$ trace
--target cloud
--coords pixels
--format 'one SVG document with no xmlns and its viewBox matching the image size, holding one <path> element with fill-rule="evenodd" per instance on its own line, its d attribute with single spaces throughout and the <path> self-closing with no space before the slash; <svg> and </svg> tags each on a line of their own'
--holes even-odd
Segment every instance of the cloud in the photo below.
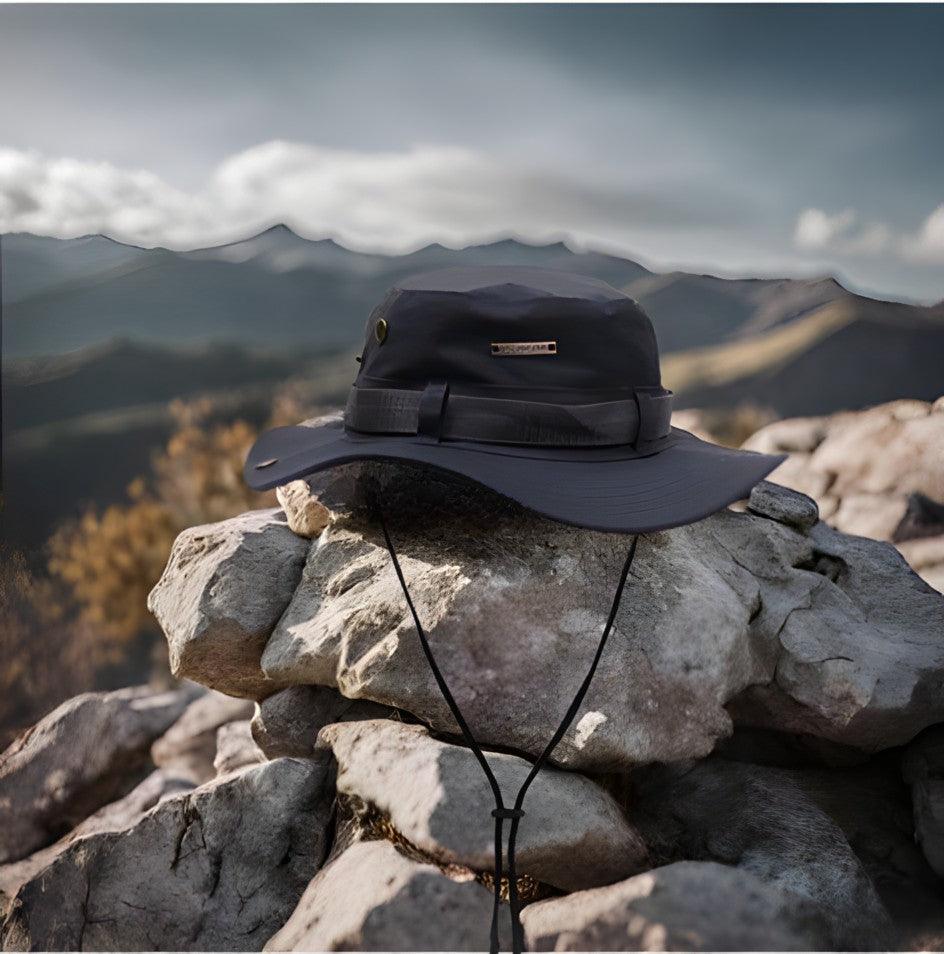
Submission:
<svg viewBox="0 0 944 954">
<path fill-rule="evenodd" d="M 851 208 L 832 214 L 816 208 L 805 209 L 798 217 L 794 232 L 794 243 L 797 248 L 806 251 L 832 252 L 851 257 L 871 257 L 887 255 L 899 260 L 922 264 L 944 264 L 944 203 L 931 213 L 917 231 L 912 233 L 895 230 L 886 223 L 876 222 L 860 224 L 857 212 Z"/>
<path fill-rule="evenodd" d="M 682 194 L 677 183 L 641 181 L 629 188 L 618 183 L 580 179 L 540 166 L 500 162 L 481 152 L 465 148 L 430 146 L 383 152 L 347 151 L 273 140 L 233 155 L 217 166 L 204 188 L 190 192 L 181 191 L 149 172 L 122 169 L 108 163 L 46 158 L 39 153 L 0 149 L 0 231 L 24 231 L 66 237 L 99 232 L 139 244 L 196 247 L 232 239 L 281 221 L 310 236 L 332 235 L 352 248 L 399 252 L 433 241 L 459 245 L 510 232 L 539 240 L 566 235 L 619 243 L 629 229 L 671 230 L 708 228 L 738 220 L 737 204 L 720 195 L 705 199 Z"/>
<path fill-rule="evenodd" d="M 918 263 L 933 264 L 944 264 L 944 202 L 929 215 L 916 235 L 906 238 L 903 246 L 906 257 Z"/>
<path fill-rule="evenodd" d="M 849 208 L 832 216 L 820 209 L 810 208 L 800 214 L 797 221 L 794 236 L 794 241 L 798 248 L 806 250 L 817 250 L 829 248 L 853 226 L 857 214 Z"/>
</svg>

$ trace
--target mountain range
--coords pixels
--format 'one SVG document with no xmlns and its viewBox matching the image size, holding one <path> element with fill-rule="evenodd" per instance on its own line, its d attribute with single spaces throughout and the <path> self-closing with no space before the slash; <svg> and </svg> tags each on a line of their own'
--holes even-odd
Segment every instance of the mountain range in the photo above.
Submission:
<svg viewBox="0 0 944 954">
<path fill-rule="evenodd" d="M 400 257 L 354 252 L 330 240 L 307 240 L 282 225 L 246 239 L 213 248 L 186 251 L 130 246 L 99 235 L 66 240 L 23 234 L 1 236 L 4 486 L 7 507 L 45 481 L 49 469 L 71 468 L 84 499 L 98 499 L 97 477 L 83 458 L 90 450 L 117 463 L 106 498 L 147 465 L 148 453 L 170 428 L 166 402 L 175 397 L 211 395 L 235 413 L 257 420 L 274 383 L 297 376 L 309 380 L 319 402 L 339 402 L 356 369 L 353 361 L 367 316 L 389 286 L 408 274 L 457 265 L 516 264 L 568 270 L 599 277 L 637 299 L 652 318 L 663 357 L 663 381 L 677 393 L 677 406 L 732 407 L 751 403 L 782 416 L 852 409 L 899 397 L 932 399 L 944 393 L 944 303 L 929 307 L 865 298 L 833 279 L 726 278 L 685 272 L 657 273 L 630 259 L 556 244 L 531 245 L 512 239 L 457 250 L 434 244 Z"/>
</svg>

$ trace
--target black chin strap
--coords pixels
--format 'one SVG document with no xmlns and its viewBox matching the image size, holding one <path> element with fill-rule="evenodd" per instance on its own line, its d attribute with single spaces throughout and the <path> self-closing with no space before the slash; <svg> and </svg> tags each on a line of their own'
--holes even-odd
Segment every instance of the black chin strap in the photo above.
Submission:
<svg viewBox="0 0 944 954">
<path fill-rule="evenodd" d="M 494 895 L 490 942 L 490 954 L 498 954 L 500 946 L 498 932 L 503 866 L 503 825 L 506 818 L 511 821 L 508 844 L 508 878 L 514 954 L 521 954 L 524 948 L 515 862 L 515 849 L 520 820 L 524 816 L 523 803 L 528 789 L 574 720 L 592 681 L 614 622 L 637 547 L 638 536 L 634 536 L 623 567 L 610 612 L 589 670 L 557 730 L 534 764 L 519 790 L 513 808 L 505 808 L 500 787 L 486 758 L 461 712 L 439 668 L 409 592 L 382 510 L 375 501 L 375 506 L 392 563 L 414 622 L 426 658 L 442 695 L 448 705 L 466 743 L 480 764 L 491 788 L 496 806 L 492 813 L 495 820 L 495 844 Z"/>
</svg>

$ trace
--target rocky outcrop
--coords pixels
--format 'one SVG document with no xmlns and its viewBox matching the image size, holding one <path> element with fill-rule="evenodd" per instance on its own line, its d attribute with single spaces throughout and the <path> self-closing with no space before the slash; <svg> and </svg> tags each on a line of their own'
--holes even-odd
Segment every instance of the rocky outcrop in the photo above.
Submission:
<svg viewBox="0 0 944 954">
<path fill-rule="evenodd" d="M 385 841 L 357 842 L 329 863 L 313 880 L 286 924 L 266 945 L 266 951 L 481 951 L 487 946 L 492 907 L 491 893 L 471 879 L 459 880 L 447 877 L 437 867 L 410 860 Z M 503 913 L 502 950 L 509 950 L 510 940 L 506 909 Z"/>
<path fill-rule="evenodd" d="M 524 910 L 522 918 L 530 951 L 799 951 L 827 949 L 827 934 L 817 907 L 791 892 L 769 885 L 750 872 L 711 862 L 680 862 L 655 869 L 616 884 L 535 903 Z"/>
<path fill-rule="evenodd" d="M 172 693 L 173 707 L 143 731 L 134 701 L 169 707 L 152 693 L 117 705 L 107 693 L 63 708 L 101 707 L 82 720 L 107 757 L 66 751 L 64 730 L 33 730 L 54 746 L 23 742 L 13 766 L 8 818 L 22 810 L 33 825 L 37 795 L 66 808 L 62 830 L 47 820 L 39 850 L 0 868 L 8 909 L 2 940 L 7 949 L 464 950 L 486 945 L 492 904 L 493 798 L 429 672 L 378 528 L 363 506 L 365 480 L 374 481 L 433 650 L 484 748 L 508 804 L 557 725 L 592 658 L 629 540 L 552 524 L 486 492 L 438 475 L 384 467 L 347 469 L 318 479 L 317 495 L 332 515 L 315 539 L 300 537 L 272 510 L 183 534 L 151 602 L 167 630 L 177 671 L 257 702 L 251 724 L 246 700 Z M 940 723 L 944 722 L 944 599 L 917 578 L 890 544 L 845 535 L 817 520 L 816 504 L 801 493 L 762 483 L 741 512 L 722 512 L 691 527 L 644 536 L 595 681 L 571 729 L 528 793 L 517 846 L 517 874 L 529 944 L 538 949 L 935 949 L 944 940 L 938 799 Z M 502 906 L 501 930 L 508 945 L 508 907 Z"/>
<path fill-rule="evenodd" d="M 152 742 L 177 720 L 193 697 L 192 691 L 156 692 L 142 686 L 109 693 L 87 693 L 66 701 L 18 739 L 0 756 L 0 862 L 15 861 L 58 839 L 102 806 L 130 790 L 149 771 L 149 750 Z"/>
<path fill-rule="evenodd" d="M 944 599 L 919 581 L 889 545 L 843 535 L 814 520 L 815 506 L 800 495 L 767 485 L 755 492 L 748 513 L 721 512 L 695 525 L 643 537 L 609 645 L 582 711 L 554 754 L 557 764 L 590 771 L 625 770 L 636 764 L 706 756 L 737 722 L 802 733 L 872 751 L 903 743 L 944 716 L 944 696 L 935 690 L 944 660 Z M 593 656 L 628 540 L 547 522 L 483 490 L 425 473 L 418 484 L 408 470 L 385 468 L 364 475 L 378 481 L 415 601 L 447 679 L 480 741 L 536 756 L 549 738 Z M 309 549 L 297 586 L 264 609 L 270 580 L 261 574 L 251 602 L 273 627 L 257 662 L 255 648 L 242 677 L 230 661 L 233 679 L 258 680 L 260 669 L 269 684 L 317 685 L 405 711 L 441 733 L 458 731 L 427 667 L 376 524 L 365 519 L 358 503 L 358 476 L 339 476 L 347 503 Z M 178 607 L 172 647 L 181 631 L 200 631 L 208 662 L 224 655 L 248 597 L 214 590 L 209 612 L 192 595 L 195 577 L 176 568 L 200 561 L 207 587 L 214 578 L 213 555 L 184 536 L 159 586 L 164 602 Z M 244 516 L 201 532 L 235 541 L 253 521 L 273 527 L 271 515 Z M 220 677 L 216 665 L 195 662 L 189 673 L 211 684 Z M 253 564 L 238 548 L 221 550 L 223 564 Z M 336 491 L 329 482 L 320 492 L 329 504 Z"/>
<path fill-rule="evenodd" d="M 433 740 L 426 729 L 385 720 L 332 725 L 323 730 L 319 740 L 330 748 L 338 764 L 337 787 L 339 794 L 357 797 L 380 812 L 395 831 L 428 859 L 443 865 L 457 865 L 488 873 L 494 864 L 495 823 L 491 813 L 496 803 L 479 764 L 469 749 Z M 611 796 L 587 778 L 550 768 L 537 776 L 525 801 L 526 816 L 520 825 L 516 854 L 518 874 L 559 889 L 572 890 L 604 884 L 641 870 L 647 862 L 647 848 Z M 517 792 L 530 771 L 530 763 L 514 756 L 492 753 L 486 755 L 507 806 L 513 805 Z"/>
<path fill-rule="evenodd" d="M 347 699 L 335 690 L 318 686 L 291 686 L 268 697 L 257 705 L 251 726 L 253 738 L 269 759 L 285 756 L 312 757 L 316 751 L 318 734 L 323 727 L 333 723 L 383 718 L 404 718 L 397 710 L 367 701 Z"/>
<path fill-rule="evenodd" d="M 257 950 L 286 921 L 324 857 L 332 794 L 324 764 L 310 760 L 282 759 L 219 778 L 193 791 L 161 802 L 129 830 L 95 834 L 72 843 L 62 854 L 18 891 L 5 926 L 4 947 L 8 950 Z"/>
<path fill-rule="evenodd" d="M 171 668 L 177 678 L 189 678 L 230 695 L 261 699 L 278 688 L 260 669 L 259 658 L 278 620 L 296 588 L 307 551 L 307 542 L 292 532 L 280 511 L 270 510 L 246 514 L 233 520 L 189 529 L 177 538 L 164 574 L 149 596 L 148 605 L 167 635 Z"/>
<path fill-rule="evenodd" d="M 170 775 L 190 781 L 195 786 L 215 777 L 214 761 L 217 751 L 217 732 L 223 726 L 235 721 L 248 719 L 253 713 L 253 703 L 244 699 L 233 698 L 210 690 L 192 702 L 177 721 L 151 747 L 151 757 L 154 763 Z"/>
<path fill-rule="evenodd" d="M 769 478 L 809 495 L 817 501 L 822 518 L 843 532 L 896 542 L 903 554 L 926 581 L 939 590 L 944 590 L 944 447 L 944 397 L 933 404 L 910 400 L 895 401 L 858 412 L 845 412 L 823 417 L 787 419 L 765 426 L 745 442 L 744 447 L 767 453 L 789 453 L 789 457 Z"/>
</svg>

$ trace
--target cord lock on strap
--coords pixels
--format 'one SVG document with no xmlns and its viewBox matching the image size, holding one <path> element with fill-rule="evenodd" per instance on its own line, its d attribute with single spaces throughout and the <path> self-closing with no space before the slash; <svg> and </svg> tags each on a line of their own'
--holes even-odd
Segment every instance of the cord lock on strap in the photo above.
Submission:
<svg viewBox="0 0 944 954">
<path fill-rule="evenodd" d="M 497 819 L 519 819 L 524 817 L 526 813 L 523 809 L 507 808 L 497 808 L 492 810 L 491 815 Z"/>
</svg>

